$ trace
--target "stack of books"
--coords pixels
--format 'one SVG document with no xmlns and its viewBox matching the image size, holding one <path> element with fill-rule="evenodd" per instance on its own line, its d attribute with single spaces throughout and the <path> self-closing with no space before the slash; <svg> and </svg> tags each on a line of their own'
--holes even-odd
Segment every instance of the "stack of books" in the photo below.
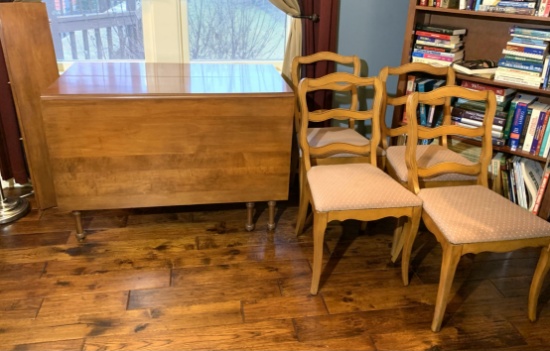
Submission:
<svg viewBox="0 0 550 351">
<path fill-rule="evenodd" d="M 534 15 L 538 12 L 540 0 L 509 0 L 505 1 L 497 0 L 477 0 L 475 10 L 480 11 L 495 12 L 506 13 L 528 15 Z"/>
<path fill-rule="evenodd" d="M 504 130 L 508 117 L 510 103 L 516 94 L 516 89 L 504 88 L 470 81 L 462 79 L 461 86 L 474 90 L 492 90 L 495 94 L 497 102 L 497 109 L 494 118 L 492 129 L 493 145 L 503 146 L 506 145 L 506 140 L 504 137 Z M 464 99 L 457 99 L 451 111 L 451 119 L 453 124 L 459 125 L 465 127 L 472 127 L 482 125 L 485 111 L 485 104 L 481 104 L 475 101 L 471 101 Z"/>
<path fill-rule="evenodd" d="M 438 26 L 418 24 L 415 31 L 415 42 L 412 54 L 411 62 L 420 62 L 438 66 L 450 66 L 453 62 L 462 60 L 464 56 L 464 52 L 463 37 L 466 33 L 466 29 L 438 25 Z"/>
<path fill-rule="evenodd" d="M 514 26 L 510 30 L 511 37 L 502 52 L 503 56 L 498 62 L 498 67 L 495 73 L 494 79 L 500 81 L 516 84 L 524 85 L 536 88 L 546 88 L 548 84 L 549 54 L 550 30 L 536 29 Z"/>
</svg>

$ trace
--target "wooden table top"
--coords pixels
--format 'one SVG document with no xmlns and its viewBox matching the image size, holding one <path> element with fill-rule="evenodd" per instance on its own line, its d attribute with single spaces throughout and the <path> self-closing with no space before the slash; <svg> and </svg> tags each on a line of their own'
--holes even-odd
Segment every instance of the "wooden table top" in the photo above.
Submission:
<svg viewBox="0 0 550 351">
<path fill-rule="evenodd" d="M 293 94 L 292 90 L 272 64 L 206 63 L 176 64 L 172 63 L 116 62 L 76 62 L 53 84 L 42 92 L 42 98 L 52 98 L 92 96 L 111 96 L 115 97 L 140 95 L 155 96 L 191 95 L 195 97 L 202 95 L 239 94 L 269 95 L 276 94 Z"/>
</svg>

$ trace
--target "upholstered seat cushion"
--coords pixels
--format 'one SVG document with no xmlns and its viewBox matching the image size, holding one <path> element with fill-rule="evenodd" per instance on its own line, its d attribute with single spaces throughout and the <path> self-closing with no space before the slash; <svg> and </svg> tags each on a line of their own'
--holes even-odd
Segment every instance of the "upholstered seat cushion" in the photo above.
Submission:
<svg viewBox="0 0 550 351">
<path fill-rule="evenodd" d="M 436 225 L 452 244 L 460 244 L 534 238 L 550 236 L 550 224 L 498 194 L 480 185 L 467 185 L 461 186 L 421 189 L 418 195 L 423 201 L 423 211 L 432 218 Z"/>
<path fill-rule="evenodd" d="M 370 144 L 370 140 L 355 130 L 347 127 L 324 127 L 322 128 L 308 128 L 307 137 L 310 147 L 320 147 L 339 142 L 344 142 L 351 145 L 361 146 Z M 358 157 L 354 154 L 344 153 L 328 155 L 322 155 L 322 157 Z M 384 151 L 382 148 L 377 148 L 377 155 L 381 156 Z"/>
<path fill-rule="evenodd" d="M 419 198 L 381 170 L 369 164 L 356 163 L 356 164 L 322 165 L 312 167 L 307 173 L 308 184 L 311 190 L 313 202 L 316 210 L 321 212 L 373 208 L 390 208 L 408 206 L 419 206 L 423 203 Z"/>
<path fill-rule="evenodd" d="M 422 168 L 430 167 L 443 162 L 453 162 L 468 165 L 474 164 L 465 157 L 453 151 L 439 145 L 417 145 L 417 158 L 418 166 Z M 406 145 L 390 146 L 386 151 L 387 164 L 393 168 L 399 180 L 403 182 L 407 182 L 407 176 L 408 172 L 405 161 L 405 155 Z M 424 179 L 427 181 L 476 181 L 476 176 L 465 175 L 454 173 L 448 173 Z"/>
</svg>

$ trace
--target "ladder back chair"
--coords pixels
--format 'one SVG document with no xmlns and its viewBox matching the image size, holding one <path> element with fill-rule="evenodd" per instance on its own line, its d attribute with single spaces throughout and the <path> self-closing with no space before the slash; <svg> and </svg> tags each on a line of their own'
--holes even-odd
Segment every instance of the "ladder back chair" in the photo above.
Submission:
<svg viewBox="0 0 550 351">
<path fill-rule="evenodd" d="M 381 116 L 381 147 L 384 151 L 386 159 L 384 163 L 386 171 L 395 179 L 406 186 L 408 180 L 407 169 L 405 162 L 405 145 L 391 145 L 389 140 L 407 134 L 407 124 L 403 123 L 397 126 L 387 126 L 385 119 L 387 106 L 397 107 L 402 106 L 406 112 L 407 95 L 386 94 L 383 106 L 384 110 Z M 387 89 L 387 82 L 390 77 L 398 77 L 404 75 L 420 80 L 429 78 L 442 81 L 445 86 L 451 86 L 455 84 L 455 71 L 450 67 L 438 67 L 422 63 L 408 63 L 397 67 L 385 67 L 379 72 L 379 77 Z M 438 142 L 417 146 L 418 160 L 425 165 L 433 165 L 450 160 L 467 165 L 473 164 L 470 160 L 462 155 L 449 149 L 447 137 L 436 138 Z M 427 187 L 468 184 L 476 184 L 476 176 L 452 173 L 419 179 L 421 187 Z M 440 125 L 451 125 L 451 102 L 448 98 L 443 105 L 439 107 L 422 105 L 419 107 L 429 109 L 432 113 L 432 120 L 426 119 L 432 126 L 436 125 L 436 111 L 440 112 L 441 120 Z M 394 235 L 394 243 L 391 254 L 393 263 L 399 258 L 403 244 L 403 238 L 400 231 L 402 227 L 399 222 Z"/>
<path fill-rule="evenodd" d="M 550 237 L 550 223 L 536 216 L 488 188 L 488 165 L 492 156 L 492 140 L 491 131 L 496 105 L 495 94 L 491 91 L 474 91 L 459 87 L 454 86 L 440 88 L 428 93 L 413 93 L 408 97 L 406 110 L 409 117 L 407 129 L 408 137 L 406 145 L 406 163 L 408 171 L 408 185 L 410 190 L 421 198 L 423 202 L 422 218 L 426 227 L 435 237 L 442 247 L 442 262 L 434 315 L 431 327 L 432 331 L 440 331 L 458 262 L 463 255 L 484 252 L 507 252 L 528 247 L 541 247 L 541 253 L 530 288 L 528 304 L 528 315 L 531 322 L 536 319 L 537 302 L 543 280 L 550 267 L 549 253 Z M 434 128 L 419 126 L 416 119 L 416 109 L 420 103 L 429 104 L 444 104 L 451 97 L 460 97 L 465 99 L 485 102 L 486 109 L 482 127 L 468 128 L 456 125 L 447 125 Z M 429 165 L 418 160 L 418 141 L 424 138 L 433 138 L 451 135 L 481 139 L 481 152 L 478 162 L 470 165 L 464 165 L 451 158 L 446 162 L 435 165 Z M 476 185 L 462 185 L 426 188 L 421 188 L 419 179 L 437 176 L 446 173 L 458 173 L 477 177 Z M 407 232 L 402 257 L 402 278 L 405 285 L 409 284 L 409 263 L 416 232 Z"/>
<path fill-rule="evenodd" d="M 364 162 L 333 164 L 315 164 L 313 160 L 341 153 L 356 155 L 375 155 L 380 138 L 379 125 L 379 116 L 385 88 L 377 77 L 359 77 L 346 73 L 332 73 L 321 78 L 315 79 L 304 78 L 300 83 L 297 90 L 302 116 L 299 137 L 300 146 L 303 152 L 302 165 L 306 179 L 304 197 L 311 204 L 313 213 L 313 227 L 314 251 L 311 293 L 315 295 L 318 291 L 321 273 L 325 232 L 328 222 L 335 220 L 357 219 L 364 222 L 389 217 L 406 217 L 405 232 L 416 232 L 420 221 L 421 209 L 421 200 L 378 167 L 376 157 L 368 157 Z M 373 130 L 370 142 L 362 145 L 353 145 L 347 142 L 334 140 L 321 146 L 313 145 L 308 135 L 307 127 L 309 122 L 320 122 L 330 119 L 349 119 L 371 121 Z M 306 98 L 307 94 L 318 90 L 349 91 L 356 96 L 358 89 L 374 89 L 374 95 L 371 109 L 359 111 L 355 106 L 318 111 L 312 111 L 308 109 Z M 298 214 L 298 222 L 305 217 Z"/>
<path fill-rule="evenodd" d="M 358 145 L 367 145 L 371 142 L 367 137 L 361 134 L 357 131 L 354 119 L 347 119 L 344 126 L 316 127 L 306 126 L 308 140 L 314 147 L 320 147 L 338 141 Z M 323 51 L 311 55 L 303 56 L 298 56 L 293 59 L 291 70 L 291 82 L 296 93 L 302 76 L 302 71 L 309 65 L 324 63 L 330 63 L 339 64 L 344 66 L 351 67 L 353 75 L 360 76 L 361 64 L 360 58 L 356 55 L 341 55 L 333 52 Z M 299 163 L 293 166 L 293 170 L 298 166 L 300 207 L 305 206 L 304 210 L 298 212 L 305 217 L 297 222 L 303 225 L 295 227 L 297 236 L 302 233 L 306 221 L 308 205 L 307 199 L 304 197 L 305 181 L 306 183 L 305 175 L 302 169 L 301 152 L 298 148 L 294 155 L 294 159 Z M 360 162 L 364 161 L 367 155 L 355 155 L 343 153 L 334 153 L 328 157 L 311 159 L 314 164 L 321 164 Z M 294 117 L 295 124 L 296 136 L 298 137 L 301 126 L 301 108 L 296 94 L 295 119 Z M 356 109 L 358 105 L 358 98 L 356 94 L 350 94 L 348 97 L 352 109 Z"/>
</svg>

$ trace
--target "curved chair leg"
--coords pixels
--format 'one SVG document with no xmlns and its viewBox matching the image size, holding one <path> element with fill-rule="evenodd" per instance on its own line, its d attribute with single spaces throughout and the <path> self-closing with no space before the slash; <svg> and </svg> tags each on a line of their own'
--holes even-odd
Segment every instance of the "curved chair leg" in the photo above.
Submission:
<svg viewBox="0 0 550 351">
<path fill-rule="evenodd" d="M 324 238 L 326 228 L 328 222 L 326 213 L 314 213 L 313 235 L 314 243 L 313 267 L 311 287 L 310 291 L 312 295 L 316 295 L 318 291 L 319 286 L 323 260 Z"/>
<path fill-rule="evenodd" d="M 394 230 L 392 243 L 391 250 L 391 261 L 396 262 L 402 250 L 404 243 L 406 233 L 407 233 L 405 229 L 406 219 L 402 217 L 397 218 L 396 226 Z"/>
<path fill-rule="evenodd" d="M 412 218 L 409 219 L 411 225 L 406 224 L 401 234 L 402 256 L 401 264 L 402 274 L 402 279 L 405 286 L 409 286 L 409 268 L 413 244 L 417 236 L 421 218 L 421 213 L 422 209 L 420 207 L 413 210 Z"/>
<path fill-rule="evenodd" d="M 296 235 L 302 234 L 307 220 L 307 212 L 309 204 L 309 192 L 306 186 L 305 181 L 305 177 L 300 170 L 300 195 L 296 227 Z"/>
<path fill-rule="evenodd" d="M 460 246 L 458 246 L 447 244 L 443 244 L 443 253 L 439 285 L 437 295 L 434 315 L 431 327 L 432 331 L 436 332 L 440 331 L 450 292 L 458 263 L 460 259 L 462 250 Z"/>
<path fill-rule="evenodd" d="M 528 304 L 528 314 L 530 321 L 534 322 L 537 318 L 537 306 L 541 288 L 545 278 L 550 268 L 550 247 L 543 247 L 541 251 L 540 257 L 537 264 L 531 284 L 530 288 Z"/>
</svg>

